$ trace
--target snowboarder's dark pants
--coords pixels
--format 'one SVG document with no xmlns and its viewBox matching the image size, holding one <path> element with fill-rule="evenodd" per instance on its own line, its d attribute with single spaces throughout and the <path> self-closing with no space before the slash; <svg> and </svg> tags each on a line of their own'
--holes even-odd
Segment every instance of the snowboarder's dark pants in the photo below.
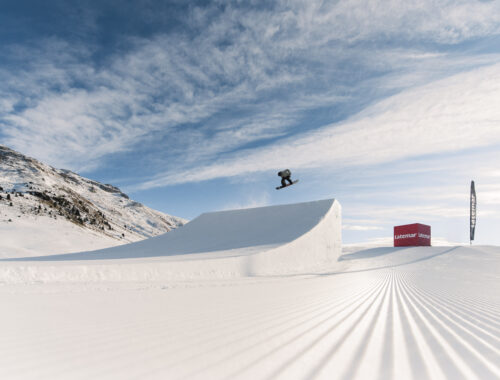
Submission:
<svg viewBox="0 0 500 380">
<path fill-rule="evenodd" d="M 281 184 L 284 188 L 286 185 L 285 181 L 288 181 L 290 186 L 292 183 L 292 179 L 291 181 L 290 177 L 282 177 L 281 182 Z"/>
</svg>

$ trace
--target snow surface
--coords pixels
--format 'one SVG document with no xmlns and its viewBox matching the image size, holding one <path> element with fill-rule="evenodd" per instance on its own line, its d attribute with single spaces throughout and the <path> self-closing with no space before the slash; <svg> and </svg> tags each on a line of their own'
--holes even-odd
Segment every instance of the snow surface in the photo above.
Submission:
<svg viewBox="0 0 500 380">
<path fill-rule="evenodd" d="M 324 210 L 295 230 L 297 235 L 278 232 L 280 224 L 260 230 L 266 237 L 252 238 L 258 245 L 240 244 L 230 236 L 213 250 L 196 249 L 209 234 L 181 254 L 151 257 L 138 250 L 136 257 L 105 259 L 107 249 L 93 254 L 90 260 L 66 260 L 56 257 L 42 261 L 0 261 L 0 369 L 0 379 L 379 379 L 500 379 L 500 247 L 384 247 L 356 249 L 352 246 L 337 259 L 318 265 L 321 252 L 336 252 L 333 248 L 321 251 L 319 247 L 336 241 L 335 230 L 333 241 L 323 240 L 327 226 L 334 228 L 340 212 L 337 202 L 320 201 L 300 205 L 306 214 L 316 208 Z M 219 253 L 233 251 L 240 257 L 270 257 L 266 269 L 272 275 L 233 271 L 234 257 L 216 257 Z M 297 263 L 290 267 L 283 256 L 287 251 L 304 261 L 303 267 L 315 270 L 297 272 Z M 181 271 L 184 263 L 196 263 L 197 269 L 212 268 L 197 275 L 192 266 L 186 266 L 184 278 Z M 263 210 L 256 210 L 218 216 L 239 215 L 240 219 Z"/>
<path fill-rule="evenodd" d="M 73 252 L 80 250 L 92 250 L 104 248 L 127 242 L 124 238 L 122 243 L 107 235 L 83 228 L 62 218 L 55 219 L 36 215 L 21 215 L 18 208 L 12 207 L 2 208 L 0 204 L 0 258 L 9 258 L 24 257 Z"/>
<path fill-rule="evenodd" d="M 373 379 L 496 379 L 500 377 L 500 247 L 421 247 L 416 248 L 381 248 L 356 252 L 341 257 L 338 270 L 314 275 L 242 277 L 213 280 L 78 283 L 6 284 L 0 286 L 0 301 L 4 306 L 0 315 L 0 379 Z"/>
<path fill-rule="evenodd" d="M 130 244 L 95 251 L 70 254 L 12 259 L 0 268 L 0 281 L 9 282 L 93 281 L 152 280 L 183 278 L 220 277 L 287 273 L 300 273 L 333 265 L 341 253 L 341 208 L 337 201 L 331 199 L 296 204 L 207 213 L 203 214 L 186 225 L 162 235 Z M 27 264 L 19 265 L 14 261 L 22 261 Z M 151 258 L 144 261 L 139 258 Z"/>
</svg>

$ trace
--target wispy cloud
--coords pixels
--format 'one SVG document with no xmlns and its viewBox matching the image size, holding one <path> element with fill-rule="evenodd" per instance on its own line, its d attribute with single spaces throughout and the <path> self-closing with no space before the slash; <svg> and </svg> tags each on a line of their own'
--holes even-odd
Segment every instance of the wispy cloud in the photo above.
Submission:
<svg viewBox="0 0 500 380">
<path fill-rule="evenodd" d="M 383 228 L 381 227 L 375 226 L 357 225 L 343 224 L 342 229 L 346 230 L 357 231 L 370 231 L 383 230 Z"/>
<path fill-rule="evenodd" d="M 451 135 L 451 125 L 459 118 L 437 117 L 437 111 L 427 99 L 438 90 L 445 95 L 466 87 L 443 81 L 448 88 L 425 87 L 379 104 L 347 122 L 324 127 L 315 132 L 303 133 L 325 124 L 306 125 L 312 113 L 325 108 L 346 109 L 342 118 L 389 93 L 417 85 L 497 59 L 491 55 L 471 57 L 439 49 L 436 44 L 454 44 L 500 32 L 499 2 L 453 1 L 437 3 L 431 0 L 413 4 L 403 1 L 384 2 L 374 1 L 325 2 L 321 1 L 285 1 L 258 7 L 219 3 L 205 7 L 191 7 L 179 32 L 157 30 L 151 37 L 127 37 L 127 49 L 113 53 L 98 63 L 92 59 L 96 46 L 66 42 L 62 37 L 39 41 L 29 47 L 12 45 L 3 50 L 3 63 L 0 67 L 0 138 L 3 143 L 58 166 L 79 170 L 89 170 L 103 164 L 103 158 L 118 152 L 154 149 L 167 153 L 158 165 L 168 169 L 145 184 L 143 188 L 236 175 L 242 170 L 258 171 L 288 163 L 298 167 L 315 167 L 338 161 L 343 165 L 383 161 L 407 154 L 433 153 L 440 142 L 449 150 L 462 149 L 467 143 L 458 141 L 469 137 L 460 125 Z M 469 99 L 475 106 L 481 90 L 496 95 L 497 87 L 483 83 L 470 97 L 453 100 L 453 104 L 438 103 L 453 113 L 463 103 L 462 116 L 470 117 Z M 435 135 L 423 121 L 434 121 L 448 138 L 422 139 L 419 130 Z M 495 141 L 497 137 L 483 118 L 481 126 L 484 140 L 472 139 L 469 144 L 481 145 L 483 140 Z M 96 12 L 90 12 L 87 23 L 94 34 L 98 32 Z M 404 137 L 395 133 L 410 121 L 412 128 Z M 386 149 L 392 143 L 401 144 L 400 149 Z M 413 114 L 419 121 L 409 120 L 407 114 Z M 264 147 L 248 149 L 255 142 Z M 477 80 L 473 74 L 462 79 Z M 488 74 L 497 75 L 496 66 Z M 300 131 L 299 137 L 287 138 Z"/>
<path fill-rule="evenodd" d="M 497 64 L 458 75 L 398 94 L 382 101 L 344 122 L 327 126 L 316 131 L 285 139 L 271 146 L 233 154 L 222 158 L 217 162 L 180 173 L 168 173 L 144 184 L 144 188 L 185 182 L 205 180 L 267 170 L 287 166 L 298 168 L 315 168 L 333 165 L 337 168 L 376 164 L 425 155 L 457 152 L 475 148 L 500 145 L 500 109 L 495 105 L 500 97 L 500 65 Z"/>
</svg>

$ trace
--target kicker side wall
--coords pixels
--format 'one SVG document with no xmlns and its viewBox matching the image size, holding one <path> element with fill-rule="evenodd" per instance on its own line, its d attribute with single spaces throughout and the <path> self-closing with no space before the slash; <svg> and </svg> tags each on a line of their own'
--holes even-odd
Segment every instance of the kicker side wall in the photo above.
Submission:
<svg viewBox="0 0 500 380">
<path fill-rule="evenodd" d="M 318 224 L 305 234 L 293 241 L 277 248 L 255 254 L 248 257 L 248 275 L 272 275 L 305 273 L 309 271 L 318 271 L 331 269 L 336 263 L 342 252 L 342 239 L 341 204 L 336 200 L 334 200 L 329 210 Z"/>
</svg>

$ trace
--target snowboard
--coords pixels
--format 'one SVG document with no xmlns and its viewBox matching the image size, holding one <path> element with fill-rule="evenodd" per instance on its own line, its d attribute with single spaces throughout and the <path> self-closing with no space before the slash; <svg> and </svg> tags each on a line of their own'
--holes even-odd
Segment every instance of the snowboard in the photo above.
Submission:
<svg viewBox="0 0 500 380">
<path fill-rule="evenodd" d="M 295 184 L 299 181 L 298 179 L 293 181 L 292 182 L 291 184 L 287 184 L 284 186 L 282 186 L 276 187 L 276 190 L 282 189 L 283 188 L 288 187 L 294 184 Z"/>
</svg>

